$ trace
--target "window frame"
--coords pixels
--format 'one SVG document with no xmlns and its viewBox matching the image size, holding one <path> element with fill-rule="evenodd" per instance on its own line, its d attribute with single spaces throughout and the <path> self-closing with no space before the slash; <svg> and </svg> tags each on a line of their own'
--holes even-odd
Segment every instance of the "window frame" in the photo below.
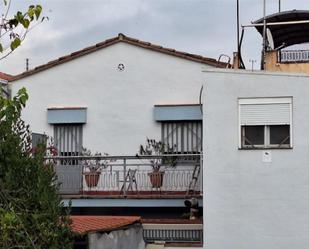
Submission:
<svg viewBox="0 0 309 249">
<path fill-rule="evenodd" d="M 287 125 L 289 126 L 289 135 L 290 143 L 288 144 L 282 144 L 284 143 L 278 144 L 271 144 L 270 141 L 270 129 L 271 125 L 263 125 L 264 129 L 264 144 L 260 144 L 246 145 L 244 140 L 245 134 L 244 130 L 246 126 L 242 125 L 241 128 L 241 149 L 288 149 L 292 148 L 291 143 L 291 125 Z M 279 126 L 287 126 L 285 125 L 276 125 Z"/>
<path fill-rule="evenodd" d="M 281 97 L 262 97 L 238 98 L 238 122 L 239 136 L 238 134 L 239 140 L 238 149 L 243 150 L 269 149 L 293 149 L 293 96 L 283 96 Z M 243 129 L 246 125 L 241 125 L 241 105 L 242 103 L 255 105 L 253 104 L 289 104 L 289 123 L 275 124 L 274 125 L 289 125 L 289 134 L 290 144 L 280 144 L 282 145 L 274 144 L 270 144 L 270 124 L 262 124 L 264 127 L 264 145 L 245 145 L 243 138 Z"/>
</svg>

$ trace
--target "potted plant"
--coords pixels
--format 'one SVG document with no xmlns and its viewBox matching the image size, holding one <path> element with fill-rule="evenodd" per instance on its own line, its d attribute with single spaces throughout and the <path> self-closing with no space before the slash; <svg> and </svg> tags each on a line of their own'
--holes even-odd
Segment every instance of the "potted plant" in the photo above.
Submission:
<svg viewBox="0 0 309 249">
<path fill-rule="evenodd" d="M 149 159 L 150 164 L 152 168 L 152 172 L 148 173 L 150 180 L 151 183 L 153 188 L 161 188 L 163 184 L 164 173 L 166 173 L 160 168 L 164 165 L 165 166 L 169 166 L 174 167 L 176 164 L 176 157 L 169 156 L 165 157 L 159 157 L 165 154 L 170 154 L 173 152 L 173 148 L 168 145 L 165 144 L 160 141 L 157 141 L 153 139 L 148 139 L 147 137 L 146 144 L 147 145 L 141 145 L 140 144 L 139 155 L 148 155 L 157 156 Z"/>
<path fill-rule="evenodd" d="M 96 187 L 98 184 L 101 173 L 102 170 L 108 167 L 108 163 L 110 160 L 103 159 L 100 157 L 104 156 L 108 156 L 108 154 L 106 153 L 101 153 L 97 152 L 93 155 L 89 149 L 88 151 L 85 147 L 84 149 L 83 147 L 81 155 L 83 156 L 90 157 L 94 157 L 92 158 L 83 160 L 81 164 L 84 166 L 83 175 L 84 175 L 86 184 L 88 188 Z"/>
</svg>

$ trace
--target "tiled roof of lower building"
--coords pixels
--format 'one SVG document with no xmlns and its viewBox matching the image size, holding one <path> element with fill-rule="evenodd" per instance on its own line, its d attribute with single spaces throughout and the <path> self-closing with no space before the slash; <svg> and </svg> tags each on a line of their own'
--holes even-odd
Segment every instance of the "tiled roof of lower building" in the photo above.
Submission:
<svg viewBox="0 0 309 249">
<path fill-rule="evenodd" d="M 76 233 L 81 234 L 86 234 L 90 232 L 99 232 L 110 231 L 118 229 L 141 221 L 141 217 L 137 216 L 71 216 L 72 222 L 71 226 L 73 231 Z"/>
<path fill-rule="evenodd" d="M 0 79 L 1 79 L 9 81 L 13 78 L 13 76 L 2 72 L 0 72 Z"/>
</svg>

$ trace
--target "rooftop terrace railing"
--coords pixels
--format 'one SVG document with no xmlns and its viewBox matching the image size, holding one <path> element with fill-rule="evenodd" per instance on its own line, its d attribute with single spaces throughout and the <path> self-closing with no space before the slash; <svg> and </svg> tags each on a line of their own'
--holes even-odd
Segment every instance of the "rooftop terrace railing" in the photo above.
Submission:
<svg viewBox="0 0 309 249">
<path fill-rule="evenodd" d="M 172 155 L 150 156 L 93 156 L 47 157 L 45 161 L 53 164 L 56 172 L 59 189 L 61 195 L 94 196 L 104 198 L 121 198 L 136 197 L 140 198 L 145 197 L 171 198 L 179 196 L 200 196 L 202 193 L 201 181 L 202 181 L 201 165 L 202 156 L 199 154 L 170 154 Z M 151 166 L 154 159 L 161 163 L 160 172 L 154 172 Z M 169 166 L 168 161 L 172 158 L 176 166 Z"/>
<path fill-rule="evenodd" d="M 148 243 L 153 243 L 157 241 L 161 241 L 167 243 L 203 243 L 203 224 L 143 224 L 143 234 L 144 240 Z"/>
<path fill-rule="evenodd" d="M 304 63 L 309 62 L 309 50 L 282 50 L 278 51 L 278 62 L 281 63 L 293 63 L 297 62 L 300 63 Z"/>
</svg>

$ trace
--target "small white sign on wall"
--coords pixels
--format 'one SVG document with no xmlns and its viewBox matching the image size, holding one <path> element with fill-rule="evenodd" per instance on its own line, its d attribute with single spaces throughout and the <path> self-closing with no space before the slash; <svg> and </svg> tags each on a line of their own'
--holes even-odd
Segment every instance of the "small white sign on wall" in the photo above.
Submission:
<svg viewBox="0 0 309 249">
<path fill-rule="evenodd" d="M 272 161 L 272 157 L 271 152 L 270 150 L 265 150 L 263 151 L 262 152 L 262 162 L 269 163 L 273 162 Z"/>
</svg>

